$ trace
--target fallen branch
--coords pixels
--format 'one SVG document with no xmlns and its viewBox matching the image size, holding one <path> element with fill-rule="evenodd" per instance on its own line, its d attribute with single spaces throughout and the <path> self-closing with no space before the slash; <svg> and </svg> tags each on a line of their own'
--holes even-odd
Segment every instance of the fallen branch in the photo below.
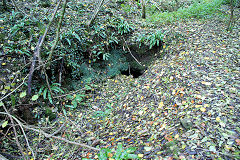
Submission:
<svg viewBox="0 0 240 160">
<path fill-rule="evenodd" d="M 9 160 L 3 156 L 0 154 L 0 159 L 3 160 Z"/>
<path fill-rule="evenodd" d="M 20 144 L 18 139 L 18 135 L 16 129 L 13 119 L 10 115 L 9 118 L 11 122 L 13 127 L 13 131 L 15 136 L 16 143 L 20 151 L 20 152 L 22 155 L 24 159 L 25 160 L 26 160 L 26 158 L 23 152 L 23 150 Z M 3 107 L 5 111 L 5 112 L 9 114 L 9 113 L 4 104 L 3 103 Z M 34 154 L 33 155 L 35 158 Z"/>
<path fill-rule="evenodd" d="M 41 130 L 29 127 L 29 126 L 22 124 L 22 122 L 20 122 L 17 118 L 13 116 L 8 113 L 2 112 L 0 112 L 0 114 L 2 114 L 10 116 L 19 124 L 19 126 L 24 128 L 30 130 L 37 132 L 43 135 L 47 138 L 52 138 L 60 140 L 70 144 L 76 145 L 87 148 L 97 151 L 100 151 L 100 149 L 93 147 L 92 147 L 88 145 L 72 141 L 66 139 L 61 137 L 55 136 L 53 134 L 49 134 Z"/>
</svg>

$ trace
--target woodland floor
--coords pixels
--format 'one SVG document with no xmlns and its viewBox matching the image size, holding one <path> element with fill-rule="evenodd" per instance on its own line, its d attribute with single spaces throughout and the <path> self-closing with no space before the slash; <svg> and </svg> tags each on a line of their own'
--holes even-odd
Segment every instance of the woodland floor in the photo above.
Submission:
<svg viewBox="0 0 240 160">
<path fill-rule="evenodd" d="M 239 119 L 240 99 L 240 78 L 239 57 L 240 43 L 239 45 L 240 22 L 238 21 L 232 33 L 226 32 L 226 23 L 218 20 L 200 20 L 192 19 L 185 22 L 178 22 L 165 27 L 184 35 L 184 40 L 176 42 L 174 41 L 162 49 L 166 54 L 163 59 L 156 60 L 140 78 L 135 79 L 122 75 L 103 83 L 101 90 L 94 95 L 91 103 L 92 109 L 87 108 L 77 112 L 68 112 L 68 118 L 66 134 L 68 134 L 70 139 L 92 145 L 111 148 L 117 146 L 117 143 L 122 143 L 126 147 L 137 147 L 137 154 L 143 154 L 143 159 L 159 159 L 163 158 L 190 159 L 214 159 L 220 157 L 224 159 L 235 159 L 239 158 L 240 137 L 240 123 Z M 53 154 L 57 155 L 61 154 L 69 159 L 76 159 L 80 157 L 85 157 L 94 158 L 96 153 L 77 147 L 72 147 L 71 151 L 65 147 L 64 141 Z"/>
<path fill-rule="evenodd" d="M 170 159 L 214 159 L 218 158 L 229 159 L 240 159 L 240 153 L 240 73 L 239 62 L 240 56 L 239 52 L 240 48 L 240 21 L 236 21 L 235 28 L 231 33 L 226 31 L 226 20 L 221 20 L 215 16 L 215 19 L 192 19 L 182 22 L 177 22 L 163 26 L 159 25 L 161 29 L 170 31 L 165 35 L 174 37 L 176 33 L 183 35 L 181 40 L 177 39 L 165 44 L 162 51 L 165 55 L 162 59 L 158 59 L 147 69 L 143 75 L 138 78 L 133 78 L 130 76 L 120 75 L 103 83 L 90 98 L 89 103 L 90 107 L 67 111 L 67 116 L 60 115 L 54 127 L 57 127 L 66 121 L 64 132 L 60 135 L 72 141 L 87 144 L 94 147 L 105 148 L 116 148 L 118 143 L 122 143 L 124 147 L 137 147 L 136 155 L 137 154 L 144 159 L 159 159 L 163 158 Z M 60 157 L 67 159 L 71 159 L 90 158 L 97 159 L 97 152 L 77 146 L 71 145 L 67 145 L 65 142 L 46 138 L 44 141 L 34 135 L 33 143 L 37 145 L 38 151 L 44 155 L 49 155 L 56 160 Z M 38 159 L 47 158 L 44 156 Z"/>
</svg>

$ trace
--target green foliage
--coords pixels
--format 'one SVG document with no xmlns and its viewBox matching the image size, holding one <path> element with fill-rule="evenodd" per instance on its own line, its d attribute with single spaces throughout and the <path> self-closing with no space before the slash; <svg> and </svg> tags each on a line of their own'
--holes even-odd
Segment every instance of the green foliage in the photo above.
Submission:
<svg viewBox="0 0 240 160">
<path fill-rule="evenodd" d="M 94 113 L 94 117 L 97 117 L 104 118 L 110 115 L 112 111 L 112 109 L 111 104 L 107 104 L 105 109 L 104 110 L 96 111 Z"/>
<path fill-rule="evenodd" d="M 35 34 L 40 32 L 44 29 L 44 25 L 42 21 L 37 20 L 36 18 L 27 16 L 28 15 L 22 16 L 21 12 L 16 12 L 13 10 L 9 15 L 7 14 L 4 18 L 0 18 L 0 22 L 2 22 L 5 27 L 4 28 L 0 28 L 0 32 L 4 34 L 3 38 L 0 33 L 0 41 L 1 43 L 5 43 L 4 47 L 4 50 L 8 51 L 8 54 L 14 54 L 14 56 L 21 56 L 23 55 L 32 56 L 30 48 L 33 50 L 32 48 L 34 48 L 36 41 L 37 43 L 37 38 L 38 34 Z M 29 44 L 31 44 L 31 45 L 29 48 Z M 4 42 L 6 42 L 7 39 L 7 43 Z"/>
<path fill-rule="evenodd" d="M 72 95 L 67 95 L 66 99 L 71 101 L 71 104 L 69 105 L 67 104 L 64 106 L 72 109 L 76 109 L 79 104 L 81 105 L 82 104 L 86 104 L 84 103 L 83 103 L 83 99 L 87 96 L 84 94 L 76 94 Z"/>
<path fill-rule="evenodd" d="M 222 0 L 205 0 L 200 2 L 196 1 L 191 5 L 187 8 L 180 8 L 176 11 L 170 12 L 156 13 L 152 15 L 149 19 L 151 21 L 164 23 L 165 22 L 171 22 L 176 21 L 181 19 L 192 18 L 206 18 L 214 14 L 218 11 L 218 9 L 222 3 Z"/>
<path fill-rule="evenodd" d="M 109 51 L 117 44 L 119 43 L 119 35 L 127 34 L 134 30 L 132 26 L 122 19 L 118 18 L 112 18 L 105 22 L 108 24 L 101 24 L 101 23 L 94 25 L 88 30 L 85 28 L 80 26 L 76 27 L 76 26 L 72 27 L 69 31 L 61 35 L 60 40 L 61 38 L 61 45 L 58 46 L 58 54 L 65 57 L 67 67 L 72 70 L 71 74 L 74 79 L 81 78 L 85 79 L 90 77 L 93 79 L 98 76 L 98 68 L 103 68 L 96 63 L 100 63 L 104 66 L 104 64 L 100 61 L 110 61 L 115 58 Z"/>
<path fill-rule="evenodd" d="M 143 43 L 144 44 L 150 47 L 149 48 L 149 49 L 153 49 L 151 48 L 156 45 L 156 46 L 160 46 L 161 42 L 162 42 L 164 37 L 164 33 L 160 30 L 159 30 L 155 32 L 150 34 L 151 35 L 139 35 L 138 40 L 137 40 L 139 43 L 139 49 Z"/>
<path fill-rule="evenodd" d="M 233 0 L 233 5 L 236 7 L 240 7 L 240 0 Z M 232 0 L 223 0 L 223 4 L 230 4 L 230 1 Z"/>
<path fill-rule="evenodd" d="M 111 53 L 111 57 L 109 59 L 107 69 L 107 76 L 109 77 L 113 77 L 121 73 L 121 71 L 126 71 L 128 69 L 129 65 L 126 59 L 126 58 L 123 53 L 125 53 L 120 51 L 122 50 L 113 50 Z"/>
<path fill-rule="evenodd" d="M 47 98 L 52 105 L 53 103 L 53 102 L 52 98 L 51 93 L 46 85 L 45 85 L 41 86 L 41 87 L 37 95 L 34 95 L 32 99 L 34 101 L 38 99 L 41 94 L 42 96 L 46 101 Z M 58 83 L 53 83 L 50 87 L 51 90 L 53 94 L 64 93 L 64 91 L 59 87 L 62 86 Z"/>
<path fill-rule="evenodd" d="M 136 149 L 132 147 L 130 148 L 124 149 L 122 144 L 120 142 L 117 147 L 117 149 L 115 152 L 113 148 L 112 150 L 103 148 L 101 149 L 99 154 L 98 155 L 99 160 L 106 160 L 110 158 L 117 160 L 122 160 L 135 159 L 139 159 L 139 158 L 136 154 L 132 154 L 134 153 Z"/>
<path fill-rule="evenodd" d="M 122 34 L 121 35 L 129 33 L 134 29 L 126 20 L 122 19 L 121 18 L 117 26 L 118 33 Z"/>
</svg>

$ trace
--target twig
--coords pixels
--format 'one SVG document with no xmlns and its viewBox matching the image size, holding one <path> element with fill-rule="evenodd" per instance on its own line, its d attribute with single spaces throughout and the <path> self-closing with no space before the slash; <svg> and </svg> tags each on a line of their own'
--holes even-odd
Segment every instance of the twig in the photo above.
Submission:
<svg viewBox="0 0 240 160">
<path fill-rule="evenodd" d="M 156 8 L 160 11 L 162 10 L 160 9 L 159 6 L 155 1 L 151 0 L 152 3 L 154 3 Z"/>
<path fill-rule="evenodd" d="M 66 122 L 62 124 L 62 126 L 53 133 L 51 135 L 53 136 L 60 132 L 64 126 L 65 126 Z"/>
<path fill-rule="evenodd" d="M 33 68 L 35 68 L 37 57 L 40 62 L 40 66 L 41 64 L 42 63 L 40 54 L 41 48 L 45 39 L 46 36 L 51 24 L 52 23 L 57 11 L 59 6 L 61 2 L 61 0 L 60 0 L 56 6 L 54 12 L 48 25 L 46 29 L 45 30 L 44 35 L 39 38 L 39 42 L 36 47 L 34 53 L 32 63 L 29 74 L 28 85 L 28 95 L 31 95 L 31 89 L 32 77 L 35 69 Z"/>
<path fill-rule="evenodd" d="M 9 96 L 22 86 L 25 82 L 26 79 L 28 78 L 29 74 L 26 76 L 24 77 L 26 78 L 24 78 L 22 83 L 19 85 L 18 86 L 17 88 L 16 88 L 12 91 L 6 95 L 1 98 L 0 101 L 0 102 Z"/>
<path fill-rule="evenodd" d="M 3 156 L 0 154 L 0 159 L 3 160 L 9 160 Z"/>
<path fill-rule="evenodd" d="M 56 35 L 56 39 L 51 49 L 48 59 L 49 63 L 48 62 L 47 68 L 51 65 L 51 61 L 53 54 L 55 48 L 59 40 L 60 35 L 60 31 L 62 24 L 62 23 L 64 16 L 68 0 L 65 0 L 64 3 L 62 13 L 59 21 L 57 30 Z"/>
<path fill-rule="evenodd" d="M 20 10 L 16 4 L 15 0 L 11 0 L 13 4 L 14 8 L 15 6 L 16 11 L 18 11 L 25 15 L 27 14 L 23 11 L 21 10 Z"/>
<path fill-rule="evenodd" d="M 100 151 L 100 149 L 93 147 L 92 147 L 88 145 L 72 141 L 66 139 L 61 137 L 55 136 L 51 134 L 49 134 L 41 130 L 29 127 L 29 126 L 23 124 L 15 117 L 9 114 L 4 112 L 0 112 L 0 114 L 2 114 L 10 116 L 21 126 L 19 127 L 22 127 L 26 129 L 34 131 L 42 134 L 47 138 L 52 138 L 60 140 L 70 144 L 76 145 L 87 148 L 98 151 Z"/>
<path fill-rule="evenodd" d="M 30 74 L 26 75 L 23 79 L 22 83 L 18 85 L 18 87 L 14 89 L 14 90 L 10 92 L 6 95 L 1 98 L 0 101 L 1 102 L 2 101 L 13 93 L 17 90 L 24 84 L 26 79 L 27 79 L 29 75 Z M 34 69 L 36 70 L 40 68 L 42 66 L 46 64 L 43 64 Z M 55 60 L 57 60 L 61 59 L 59 58 L 57 59 Z"/>
<path fill-rule="evenodd" d="M 12 124 L 14 135 L 15 135 L 16 143 L 20 151 L 20 152 L 22 155 L 24 159 L 25 160 L 26 160 L 26 158 L 23 153 L 23 150 L 20 144 L 18 139 L 18 135 L 16 129 L 13 119 L 10 115 L 9 117 Z M 9 113 L 4 104 L 3 103 L 3 107 L 5 111 L 5 112 L 9 114 Z"/>
<path fill-rule="evenodd" d="M 90 27 L 97 16 L 98 12 L 100 11 L 101 7 L 103 4 L 104 0 L 100 0 L 101 2 L 99 4 L 97 9 L 95 10 L 93 15 L 91 19 L 88 23 L 87 25 Z"/>
<path fill-rule="evenodd" d="M 136 62 L 141 66 L 143 65 L 134 57 L 134 56 L 129 48 L 127 43 L 126 42 L 125 38 L 122 36 L 123 39 L 129 52 Z"/>
</svg>

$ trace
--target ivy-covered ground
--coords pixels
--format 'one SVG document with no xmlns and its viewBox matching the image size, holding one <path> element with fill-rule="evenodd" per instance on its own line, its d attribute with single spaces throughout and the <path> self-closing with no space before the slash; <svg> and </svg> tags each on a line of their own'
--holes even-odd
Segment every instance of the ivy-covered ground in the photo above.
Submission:
<svg viewBox="0 0 240 160">
<path fill-rule="evenodd" d="M 226 24 L 217 18 L 215 19 L 201 20 L 191 19 L 185 22 L 177 22 L 171 25 L 161 26 L 166 29 L 170 29 L 172 33 L 181 33 L 184 38 L 179 41 L 173 41 L 166 46 L 163 46 L 163 50 L 166 54 L 163 59 L 158 59 L 152 65 L 140 78 L 134 79 L 130 76 L 119 76 L 103 83 L 100 90 L 96 94 L 92 95 L 91 109 L 82 110 L 78 112 L 68 112 L 68 118 L 66 134 L 74 140 L 86 140 L 81 142 L 94 146 L 112 148 L 116 147 L 118 143 L 122 143 L 126 147 L 137 147 L 136 154 L 144 159 L 159 159 L 163 158 L 172 159 L 239 159 L 240 138 L 239 135 L 240 130 L 239 113 L 239 91 L 240 87 L 239 52 L 240 48 L 239 44 L 240 22 L 236 23 L 237 27 L 231 33 L 226 31 Z M 80 157 L 93 158 L 97 158 L 95 153 L 87 149 L 83 151 L 77 147 L 70 152 L 64 146 L 64 142 L 60 153 L 59 148 L 52 155 L 61 154 L 72 159 Z"/>
</svg>

